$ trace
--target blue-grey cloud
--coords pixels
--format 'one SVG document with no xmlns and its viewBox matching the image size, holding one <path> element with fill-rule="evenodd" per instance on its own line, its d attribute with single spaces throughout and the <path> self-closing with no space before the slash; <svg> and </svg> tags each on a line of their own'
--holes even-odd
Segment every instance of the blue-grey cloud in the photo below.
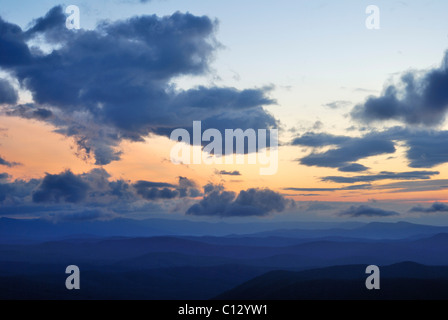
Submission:
<svg viewBox="0 0 448 320">
<path fill-rule="evenodd" d="M 179 181 L 177 185 L 172 184 L 163 182 L 137 181 L 133 186 L 136 190 L 138 195 L 142 197 L 147 200 L 170 199 L 188 197 L 196 197 L 202 194 L 201 193 L 196 183 L 193 181 L 185 177 L 179 177 Z"/>
<path fill-rule="evenodd" d="M 292 201 L 285 198 L 280 194 L 268 189 L 256 189 L 252 188 L 247 190 L 243 190 L 239 192 L 238 197 L 235 192 L 226 191 L 222 188 L 213 188 L 209 187 L 203 198 L 199 203 L 195 204 L 188 209 L 186 213 L 190 215 L 207 216 L 232 217 L 257 216 L 265 216 L 274 212 L 281 212 L 293 205 Z"/>
<path fill-rule="evenodd" d="M 277 126 L 275 118 L 261 107 L 276 103 L 266 96 L 271 88 L 249 89 L 241 90 L 229 87 L 203 86 L 183 90 L 174 86 L 172 81 L 181 76 L 195 76 L 207 74 L 215 52 L 220 45 L 215 38 L 216 22 L 205 16 L 196 16 L 177 12 L 170 16 L 160 17 L 155 15 L 134 17 L 121 21 L 104 21 L 94 30 L 68 30 L 65 26 L 65 15 L 60 7 L 55 7 L 45 16 L 34 21 L 34 25 L 24 32 L 16 25 L 0 20 L 0 46 L 2 50 L 0 66 L 18 80 L 22 87 L 30 91 L 35 104 L 34 111 L 25 112 L 26 116 L 49 122 L 58 128 L 56 132 L 75 138 L 80 156 L 94 159 L 96 164 L 103 165 L 120 159 L 121 153 L 118 147 L 121 140 L 141 141 L 149 133 L 168 136 L 174 128 L 190 128 L 194 120 L 199 120 L 222 131 L 226 128 L 259 129 Z M 48 54 L 38 48 L 31 49 L 27 42 L 38 36 L 54 46 L 54 50 Z"/>
<path fill-rule="evenodd" d="M 82 201 L 86 198 L 89 185 L 78 176 L 77 176 L 68 170 L 60 174 L 46 174 L 40 186 L 33 194 L 33 201 L 37 203 L 48 202 L 66 202 L 77 203 Z"/>
<path fill-rule="evenodd" d="M 336 137 L 339 140 L 343 140 L 338 143 L 336 148 L 323 152 L 317 152 L 315 151 L 299 160 L 301 164 L 309 166 L 328 167 L 333 168 L 346 167 L 356 161 L 362 159 L 377 155 L 394 153 L 396 149 L 392 141 L 377 137 L 374 135 L 367 135 L 361 138 Z M 328 137 L 320 143 L 326 142 L 328 145 Z"/>
<path fill-rule="evenodd" d="M 1 173 L 0 174 L 0 181 L 4 181 L 10 179 L 11 176 L 9 174 L 5 172 Z"/>
<path fill-rule="evenodd" d="M 360 190 L 371 189 L 371 184 L 361 184 L 359 185 L 353 185 L 344 187 L 336 188 L 309 188 L 291 187 L 283 188 L 283 190 L 295 191 L 304 192 L 326 192 L 341 191 Z"/>
<path fill-rule="evenodd" d="M 405 153 L 410 168 L 431 168 L 444 163 L 448 162 L 448 131 L 444 130 L 430 130 L 422 129 L 412 130 L 408 128 L 395 127 L 386 130 L 377 132 L 371 132 L 359 137 L 339 136 L 326 133 L 316 133 L 308 132 L 294 139 L 291 144 L 314 148 L 310 154 L 298 160 L 300 163 L 308 166 L 315 166 L 337 168 L 343 172 L 352 172 L 363 171 L 366 167 L 354 162 L 373 155 L 395 153 L 395 143 L 402 142 L 407 149 Z M 319 148 L 328 146 L 332 148 L 324 152 L 319 152 Z"/>
<path fill-rule="evenodd" d="M 447 190 L 448 188 L 448 179 L 433 179 L 435 180 L 413 181 L 404 181 L 385 184 L 373 186 L 372 189 L 379 190 L 388 190 L 387 193 L 417 192 L 436 191 Z"/>
<path fill-rule="evenodd" d="M 18 99 L 18 95 L 16 91 L 12 85 L 6 80 L 4 79 L 0 79 L 0 104 L 13 104 L 17 103 Z"/>
<path fill-rule="evenodd" d="M 42 179 L 35 179 L 37 183 L 35 188 L 31 190 L 27 189 L 28 195 L 32 195 L 32 201 L 35 203 L 50 204 L 60 204 L 69 203 L 81 206 L 94 206 L 117 207 L 123 204 L 127 205 L 141 199 L 140 197 L 132 187 L 129 182 L 122 180 L 110 180 L 111 177 L 105 169 L 97 168 L 86 173 L 74 174 L 70 169 L 58 174 L 48 174 Z M 20 181 L 15 180 L 8 185 L 15 188 Z"/>
<path fill-rule="evenodd" d="M 311 147 L 320 147 L 332 145 L 338 145 L 349 142 L 352 138 L 345 136 L 338 136 L 330 134 L 324 133 L 320 133 L 308 132 L 298 137 L 294 138 L 291 144 L 293 145 L 297 145 Z"/>
<path fill-rule="evenodd" d="M 66 22 L 66 18 L 62 12 L 61 7 L 57 6 L 51 9 L 45 16 L 34 20 L 32 23 L 32 27 L 23 33 L 25 39 L 29 39 L 33 37 L 38 34 L 45 35 L 46 39 L 52 42 L 56 42 L 63 39 L 69 32 L 67 29 L 62 29 L 61 26 L 64 26 Z"/>
<path fill-rule="evenodd" d="M 378 174 L 366 175 L 348 177 L 336 176 L 327 176 L 320 179 L 323 181 L 329 181 L 339 183 L 348 183 L 367 182 L 371 182 L 381 180 L 410 180 L 431 179 L 432 176 L 440 174 L 438 171 L 422 171 L 398 172 L 393 172 L 383 171 Z"/>
<path fill-rule="evenodd" d="M 430 207 L 426 208 L 419 206 L 414 207 L 410 209 L 410 212 L 422 212 L 427 213 L 444 212 L 448 212 L 448 205 L 438 202 L 434 202 Z"/>
<path fill-rule="evenodd" d="M 333 109 L 337 109 L 346 107 L 352 104 L 350 101 L 338 100 L 340 101 L 334 101 L 323 105 L 326 107 Z"/>
<path fill-rule="evenodd" d="M 360 172 L 368 170 L 369 168 L 363 165 L 356 163 L 352 163 L 350 164 L 345 165 L 347 166 L 343 166 L 337 169 L 340 171 L 343 172 Z"/>
<path fill-rule="evenodd" d="M 0 156 L 0 165 L 3 165 L 9 167 L 13 167 L 19 165 L 21 164 L 17 162 L 13 162 L 5 160 L 4 158 Z"/>
<path fill-rule="evenodd" d="M 430 168 L 448 162 L 448 131 L 444 130 L 424 130 L 422 129 L 412 130 L 408 128 L 394 127 L 384 131 L 373 133 L 379 138 L 391 140 L 402 141 L 407 148 L 406 153 L 406 157 L 409 162 L 409 166 L 413 168 Z"/>
<path fill-rule="evenodd" d="M 448 162 L 448 131 L 423 131 L 419 132 L 408 133 L 404 138 L 404 141 L 408 148 L 406 155 L 409 161 L 409 166 L 415 168 L 429 168 Z"/>
<path fill-rule="evenodd" d="M 349 208 L 338 213 L 340 216 L 361 217 L 381 217 L 394 216 L 399 215 L 399 213 L 394 211 L 389 211 L 377 208 L 373 208 L 365 205 L 361 205 L 359 206 L 350 206 Z"/>
<path fill-rule="evenodd" d="M 28 104 L 23 104 L 17 105 L 12 109 L 7 110 L 5 114 L 12 116 L 17 116 L 28 119 L 45 120 L 50 120 L 50 119 L 53 115 L 52 111 L 48 109 L 43 108 L 31 103 L 26 103 Z"/>
<path fill-rule="evenodd" d="M 238 176 L 242 175 L 241 174 L 240 172 L 236 170 L 232 171 L 230 171 L 222 170 L 218 172 L 218 174 L 223 175 Z"/>
<path fill-rule="evenodd" d="M 423 73 L 412 71 L 404 73 L 401 77 L 398 83 L 387 86 L 380 97 L 371 96 L 362 104 L 356 105 L 351 114 L 354 119 L 366 122 L 390 120 L 396 120 L 401 121 L 407 124 L 416 125 L 422 124 L 429 126 L 437 125 L 443 123 L 448 109 L 448 52 L 444 58 L 441 66 Z"/>
</svg>

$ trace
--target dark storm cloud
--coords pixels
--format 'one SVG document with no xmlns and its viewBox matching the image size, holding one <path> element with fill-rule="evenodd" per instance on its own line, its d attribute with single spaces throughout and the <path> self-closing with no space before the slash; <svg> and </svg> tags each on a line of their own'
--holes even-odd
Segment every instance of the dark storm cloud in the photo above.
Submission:
<svg viewBox="0 0 448 320">
<path fill-rule="evenodd" d="M 0 47 L 2 50 L 0 58 L 0 66 L 5 67 L 13 67 L 15 68 L 21 65 L 27 64 L 32 61 L 32 57 L 28 46 L 24 41 L 26 37 L 23 33 L 21 28 L 17 25 L 6 22 L 0 17 Z"/>
<path fill-rule="evenodd" d="M 288 207 L 293 206 L 293 201 L 284 198 L 281 194 L 268 189 L 253 189 L 243 190 L 239 192 L 238 197 L 234 192 L 222 190 L 224 188 L 214 188 L 209 185 L 208 189 L 202 200 L 188 209 L 186 213 L 190 215 L 207 216 L 233 217 L 256 216 L 265 216 L 274 212 L 282 212 Z"/>
<path fill-rule="evenodd" d="M 61 7 L 54 7 L 43 17 L 41 17 L 33 21 L 33 26 L 24 33 L 25 38 L 30 38 L 38 34 L 43 34 L 47 36 L 47 40 L 52 40 L 57 41 L 63 39 L 57 36 L 62 35 L 67 33 L 67 30 L 61 30 L 61 26 L 65 25 L 66 17 L 62 14 Z"/>
<path fill-rule="evenodd" d="M 341 216 L 360 217 L 383 217 L 399 215 L 399 213 L 394 211 L 388 211 L 381 209 L 377 208 L 373 208 L 365 205 L 361 205 L 359 206 L 351 206 L 346 210 L 339 212 L 340 217 Z"/>
<path fill-rule="evenodd" d="M 390 120 L 396 120 L 401 121 L 407 124 L 416 125 L 422 124 L 429 126 L 437 125 L 443 123 L 448 109 L 448 54 L 447 52 L 440 67 L 422 73 L 411 71 L 403 74 L 397 83 L 386 87 L 381 96 L 377 97 L 371 96 L 362 104 L 358 105 L 352 110 L 351 114 L 354 119 L 366 122 Z"/>
<path fill-rule="evenodd" d="M 8 81 L 4 79 L 0 79 L 0 104 L 13 104 L 17 103 L 18 97 L 18 95 L 16 91 L 13 87 Z"/>
<path fill-rule="evenodd" d="M 203 199 L 198 203 L 192 206 L 187 210 L 186 214 L 203 216 L 207 215 L 214 216 L 224 216 L 228 215 L 227 210 L 230 204 L 234 201 L 235 197 L 235 193 L 231 191 L 217 190 L 211 190 L 209 189 Z"/>
<path fill-rule="evenodd" d="M 54 7 L 45 17 L 37 19 L 29 30 L 24 32 L 17 26 L 0 20 L 0 44 L 2 51 L 0 66 L 17 79 L 24 88 L 30 91 L 37 106 L 31 116 L 51 123 L 57 127 L 57 132 L 75 138 L 80 155 L 86 158 L 93 157 L 97 165 L 103 165 L 120 159 L 121 154 L 117 147 L 123 139 L 140 141 L 150 133 L 168 136 L 174 128 L 190 128 L 194 120 L 200 120 L 222 131 L 226 128 L 269 128 L 278 124 L 275 118 L 261 107 L 276 102 L 266 96 L 270 88 L 240 90 L 227 87 L 198 87 L 184 90 L 174 87 L 173 82 L 177 77 L 185 75 L 193 76 L 206 74 L 209 70 L 209 64 L 220 45 L 214 38 L 217 23 L 205 16 L 198 17 L 188 13 L 184 14 L 177 12 L 170 16 L 160 17 L 155 15 L 134 17 L 123 21 L 105 21 L 93 30 L 68 30 L 65 26 L 65 16 L 61 7 Z M 56 48 L 48 55 L 35 48 L 32 52 L 25 41 L 41 35 Z"/>
<path fill-rule="evenodd" d="M 147 200 L 170 199 L 177 198 L 192 197 L 196 197 L 202 194 L 195 182 L 185 177 L 179 177 L 179 181 L 177 185 L 161 182 L 141 181 L 137 181 L 133 186 L 137 192 L 137 194 Z"/>
<path fill-rule="evenodd" d="M 74 175 L 71 171 L 68 170 L 60 174 L 46 174 L 40 186 L 33 194 L 33 201 L 37 203 L 48 202 L 66 202 L 77 203 L 82 201 L 86 198 L 89 185 L 78 176 Z"/>
<path fill-rule="evenodd" d="M 443 203 L 435 202 L 428 208 L 426 208 L 419 206 L 414 207 L 410 209 L 410 212 L 422 212 L 427 213 L 444 212 L 448 212 L 448 205 L 447 205 Z"/>
<path fill-rule="evenodd" d="M 8 173 L 0 173 L 0 216 L 20 215 L 47 218 L 55 221 L 64 220 L 91 220 L 106 219 L 125 215 L 131 212 L 151 210 L 164 211 L 164 207 L 171 201 L 187 200 L 203 195 L 195 182 L 185 177 L 178 177 L 178 183 L 174 184 L 144 181 L 140 181 L 133 184 L 121 179 L 113 180 L 106 170 L 99 168 L 78 175 L 68 170 L 57 174 L 47 174 L 42 179 L 20 180 L 12 180 Z M 163 199 L 169 202 L 154 201 Z"/>
<path fill-rule="evenodd" d="M 110 176 L 105 169 L 97 168 L 86 173 L 80 174 L 75 174 L 68 170 L 59 174 L 47 174 L 43 179 L 38 180 L 37 187 L 33 190 L 29 191 L 32 196 L 33 203 L 70 203 L 82 206 L 87 205 L 111 207 L 122 204 L 131 203 L 139 199 L 132 188 L 130 187 L 129 183 L 123 180 L 110 180 Z M 15 181 L 10 184 L 14 187 L 19 182 Z"/>
<path fill-rule="evenodd" d="M 95 220 L 110 219 L 116 217 L 125 216 L 130 213 L 158 212 L 162 213 L 173 209 L 173 204 L 177 209 L 191 206 L 191 202 L 197 197 L 203 195 L 194 181 L 185 177 L 178 177 L 178 182 L 174 184 L 161 182 L 139 181 L 135 183 L 121 179 L 116 180 L 112 179 L 108 172 L 101 168 L 96 168 L 86 173 L 76 174 L 69 170 L 56 174 L 46 174 L 42 179 L 20 180 L 12 180 L 8 173 L 0 173 L 0 216 L 16 216 L 39 217 L 55 221 L 78 220 Z M 214 186 L 213 190 L 219 190 L 220 186 Z"/>
<path fill-rule="evenodd" d="M 330 181 L 338 183 L 347 183 L 366 182 L 370 182 L 389 179 L 396 180 L 410 180 L 431 179 L 431 176 L 440 174 L 438 171 L 422 171 L 400 172 L 391 172 L 383 171 L 378 174 L 370 175 L 355 176 L 351 177 L 333 176 L 327 176 L 320 179 L 323 181 Z"/>
</svg>

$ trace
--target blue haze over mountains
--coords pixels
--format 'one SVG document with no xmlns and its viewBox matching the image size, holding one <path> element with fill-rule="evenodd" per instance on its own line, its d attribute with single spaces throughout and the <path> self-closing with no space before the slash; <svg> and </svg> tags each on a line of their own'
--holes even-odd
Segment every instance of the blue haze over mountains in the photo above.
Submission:
<svg viewBox="0 0 448 320">
<path fill-rule="evenodd" d="M 448 227 L 420 225 L 405 222 L 391 223 L 352 223 L 348 224 L 318 223 L 301 224 L 265 223 L 214 223 L 155 219 L 140 221 L 122 219 L 108 221 L 55 223 L 43 220 L 20 220 L 4 218 L 0 220 L 0 295 L 2 299 L 300 299 L 413 299 L 448 298 L 444 285 L 448 283 Z M 384 290 L 373 293 L 365 288 L 365 267 L 371 264 L 380 265 Z M 81 271 L 81 289 L 69 291 L 65 287 L 65 267 L 72 264 L 78 265 Z"/>
</svg>

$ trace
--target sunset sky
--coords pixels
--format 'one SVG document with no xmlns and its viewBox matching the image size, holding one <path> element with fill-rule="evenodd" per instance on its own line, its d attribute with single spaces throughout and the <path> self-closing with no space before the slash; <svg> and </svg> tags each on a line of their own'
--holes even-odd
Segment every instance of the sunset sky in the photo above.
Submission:
<svg viewBox="0 0 448 320">
<path fill-rule="evenodd" d="M 110 0 L 60 2 L 56 1 L 0 0 L 0 217 L 42 218 L 53 220 L 167 217 L 171 218 L 240 221 L 266 220 L 329 221 L 409 221 L 448 225 L 448 125 L 446 119 L 448 108 L 448 3 L 443 1 L 282 1 Z M 172 164 L 169 153 L 176 143 L 168 138 L 175 128 L 191 129 L 194 121 L 202 121 L 204 128 L 229 129 L 279 129 L 278 170 L 274 175 L 260 175 L 261 163 L 239 164 Z M 380 29 L 367 29 L 366 6 L 374 4 L 380 9 Z M 66 7 L 75 4 L 80 10 L 80 30 L 68 30 Z"/>
</svg>

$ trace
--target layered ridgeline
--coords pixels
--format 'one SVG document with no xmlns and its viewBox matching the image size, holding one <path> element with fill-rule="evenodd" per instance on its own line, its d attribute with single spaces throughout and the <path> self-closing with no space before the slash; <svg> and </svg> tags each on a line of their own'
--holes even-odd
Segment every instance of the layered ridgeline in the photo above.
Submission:
<svg viewBox="0 0 448 320">
<path fill-rule="evenodd" d="M 157 220 L 134 221 L 129 220 L 86 222 L 55 224 L 40 220 L 22 220 L 0 219 L 0 298 L 5 299 L 236 299 L 350 299 L 354 298 L 401 299 L 447 298 L 448 260 L 448 228 L 404 223 L 379 223 L 340 225 L 326 224 L 290 225 L 287 230 L 283 224 L 236 224 Z M 370 291 L 365 289 L 365 268 L 372 263 L 381 267 L 381 290 Z M 69 265 L 77 265 L 81 273 L 81 290 L 67 290 L 65 286 L 65 268 Z"/>
</svg>

